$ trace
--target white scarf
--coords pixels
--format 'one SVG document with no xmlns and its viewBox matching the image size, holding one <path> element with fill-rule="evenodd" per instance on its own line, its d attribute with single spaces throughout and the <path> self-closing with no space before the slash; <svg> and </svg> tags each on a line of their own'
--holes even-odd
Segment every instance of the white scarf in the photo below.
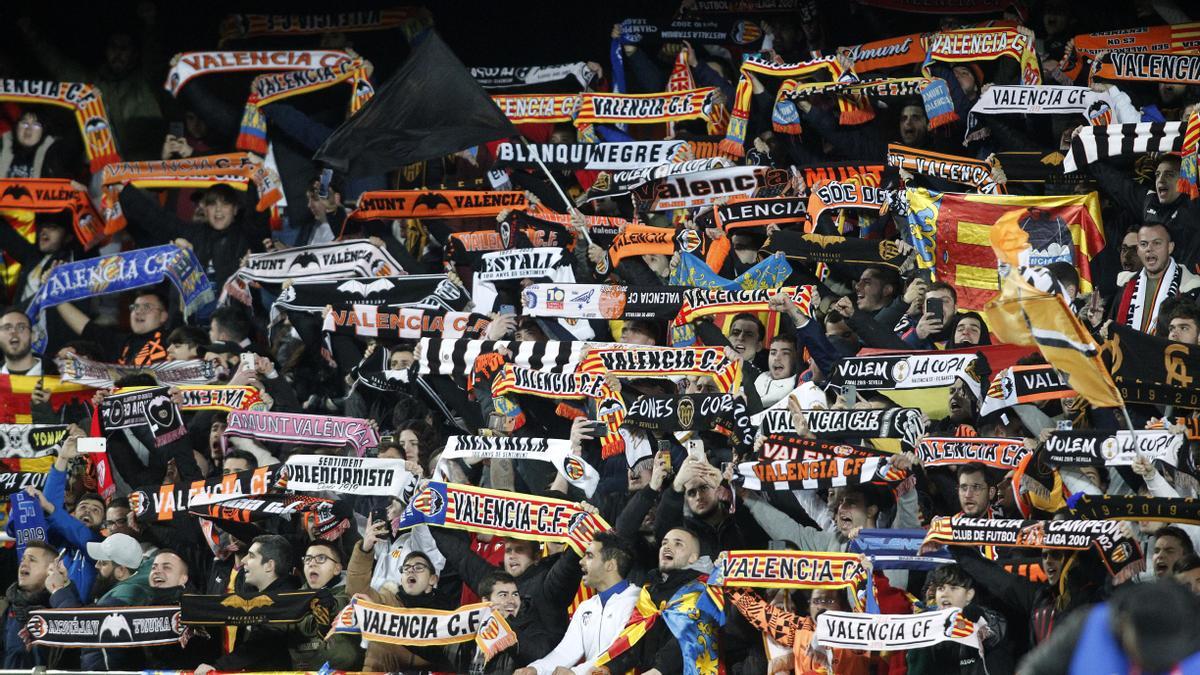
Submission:
<svg viewBox="0 0 1200 675">
<path fill-rule="evenodd" d="M 1144 269 L 1132 280 L 1136 285 L 1130 302 L 1125 324 L 1142 332 L 1152 333 L 1162 304 L 1165 300 L 1178 294 L 1182 280 L 1183 269 L 1171 258 L 1169 264 L 1159 281 L 1152 298 L 1147 298 L 1149 282 L 1148 275 Z M 1145 315 L 1149 305 L 1149 317 Z"/>
</svg>

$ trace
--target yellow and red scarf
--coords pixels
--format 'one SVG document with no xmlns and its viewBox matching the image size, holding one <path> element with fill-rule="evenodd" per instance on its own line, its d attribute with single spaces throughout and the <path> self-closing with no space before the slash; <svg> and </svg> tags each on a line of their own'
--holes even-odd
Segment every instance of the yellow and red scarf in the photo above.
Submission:
<svg viewBox="0 0 1200 675">
<path fill-rule="evenodd" d="M 99 89 L 87 83 L 0 79 L 0 101 L 9 101 L 52 105 L 72 109 L 83 137 L 91 173 L 98 173 L 108 164 L 120 161 L 107 114 Z"/>
<path fill-rule="evenodd" d="M 259 107 L 291 97 L 324 89 L 343 82 L 350 82 L 353 88 L 349 109 L 349 116 L 355 115 L 375 93 L 368 79 L 364 62 L 360 57 L 352 60 L 308 70 L 297 70 L 259 75 L 252 83 L 250 96 L 247 101 L 237 142 L 238 149 L 267 155 L 266 124 Z"/>
</svg>

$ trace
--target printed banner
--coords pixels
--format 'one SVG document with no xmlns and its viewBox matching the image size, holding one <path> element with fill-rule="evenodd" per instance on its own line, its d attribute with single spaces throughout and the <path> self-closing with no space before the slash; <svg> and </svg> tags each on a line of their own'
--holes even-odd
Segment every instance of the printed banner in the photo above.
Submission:
<svg viewBox="0 0 1200 675">
<path fill-rule="evenodd" d="M 610 529 L 603 519 L 579 508 L 576 504 L 561 500 L 448 483 L 430 482 L 409 504 L 400 520 L 399 529 L 405 529 L 424 523 L 481 533 L 537 541 L 569 544 L 577 552 L 583 552 L 596 533 Z"/>
<path fill-rule="evenodd" d="M 298 247 L 277 251 L 249 255 L 239 270 L 238 277 L 262 283 L 277 284 L 299 277 L 308 280 L 321 280 L 392 276 L 401 273 L 403 268 L 387 251 L 365 240 L 356 240 Z"/>
<path fill-rule="evenodd" d="M 160 385 L 169 386 L 211 383 L 216 377 L 215 365 L 211 361 L 197 360 L 188 360 L 168 361 L 145 366 L 130 366 L 108 363 L 99 363 L 71 353 L 56 360 L 64 381 L 77 383 L 94 388 L 113 388 L 115 381 L 131 375 L 147 373 L 153 375 Z"/>
<path fill-rule="evenodd" d="M 971 622 L 961 615 L 961 610 L 956 607 L 942 610 L 903 615 L 858 613 L 834 611 L 825 611 L 818 616 L 814 643 L 827 648 L 893 652 L 930 647 L 949 641 L 960 643 L 982 651 L 979 629 L 985 622 Z"/>
<path fill-rule="evenodd" d="M 414 476 L 406 470 L 404 459 L 394 459 L 301 454 L 289 456 L 279 474 L 279 487 L 302 492 L 318 492 L 327 491 L 349 494 L 399 497 L 411 488 L 415 482 Z"/>
<path fill-rule="evenodd" d="M 714 568 L 707 582 L 711 586 L 800 589 L 840 589 L 857 586 L 868 574 L 862 563 L 862 556 L 857 554 L 810 551 L 748 550 L 722 551 L 714 562 Z"/>
<path fill-rule="evenodd" d="M 164 484 L 131 491 L 128 497 L 131 511 L 140 522 L 160 522 L 171 521 L 176 513 L 186 512 L 194 499 L 201 495 L 205 498 L 220 496 L 249 496 L 265 494 L 274 481 L 277 465 L 222 475 L 187 483 Z"/>
<path fill-rule="evenodd" d="M 261 441 L 342 447 L 346 445 L 353 445 L 360 458 L 368 448 L 377 447 L 380 441 L 377 430 L 367 420 L 356 418 L 245 410 L 234 410 L 227 416 L 227 426 L 223 436 L 247 437 Z"/>
<path fill-rule="evenodd" d="M 1032 450 L 1026 447 L 1022 439 L 974 437 L 965 438 L 955 437 L 924 437 L 917 447 L 918 460 L 922 466 L 953 466 L 971 463 L 980 463 L 993 468 L 1004 470 L 1014 470 Z"/>
<path fill-rule="evenodd" d="M 183 631 L 180 618 L 180 607 L 167 606 L 163 607 L 115 607 L 52 609 L 37 610 L 30 612 L 26 627 L 34 644 L 51 647 L 80 648 L 123 648 L 168 645 L 178 643 Z"/>
<path fill-rule="evenodd" d="M 1148 430 L 1133 431 L 1123 430 L 1114 433 L 1078 430 L 1054 430 L 1043 444 L 1047 459 L 1053 464 L 1073 466 L 1083 465 L 1098 466 L 1130 466 L 1139 455 L 1154 461 L 1161 461 L 1173 467 L 1178 465 L 1178 454 L 1184 442 L 1184 436 L 1165 430 L 1154 431 Z"/>
<path fill-rule="evenodd" d="M 212 287 L 193 251 L 171 244 L 119 253 L 114 255 L 65 263 L 54 267 L 44 281 L 37 295 L 25 311 L 35 325 L 34 351 L 42 352 L 46 345 L 44 311 L 59 304 L 155 285 L 168 279 L 181 294 L 183 312 L 186 318 L 194 316 L 204 320 L 214 307 L 216 298 Z"/>
<path fill-rule="evenodd" d="M 849 182 L 822 182 L 810 187 L 810 194 L 806 208 L 814 225 L 820 216 L 827 208 L 855 208 L 878 212 L 894 198 L 895 190 L 886 189 Z"/>
<path fill-rule="evenodd" d="M 446 218 L 491 217 L 508 210 L 526 210 L 529 206 L 525 192 L 505 191 L 493 192 L 458 190 L 381 190 L 364 192 L 359 198 L 357 207 L 348 215 L 349 219 L 392 219 L 415 218 L 427 219 Z"/>
<path fill-rule="evenodd" d="M 496 148 L 497 166 L 539 167 L 538 160 L 549 168 L 559 170 L 621 170 L 659 165 L 676 161 L 688 147 L 686 141 L 639 141 L 631 142 L 575 143 L 522 143 L 502 142 Z"/>
<path fill-rule="evenodd" d="M 447 438 L 442 459 L 511 459 L 543 461 L 552 464 L 558 473 L 571 484 L 581 489 L 590 498 L 598 485 L 600 477 L 595 468 L 581 458 L 572 453 L 570 440 L 517 437 L 451 436 Z"/>
</svg>

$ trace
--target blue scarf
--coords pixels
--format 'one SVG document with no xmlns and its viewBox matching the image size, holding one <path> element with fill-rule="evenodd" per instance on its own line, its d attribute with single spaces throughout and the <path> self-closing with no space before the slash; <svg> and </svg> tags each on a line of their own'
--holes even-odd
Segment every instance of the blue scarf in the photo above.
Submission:
<svg viewBox="0 0 1200 675">
<path fill-rule="evenodd" d="M 27 543 L 31 541 L 46 541 L 48 529 L 44 512 L 39 500 L 22 491 L 10 495 L 10 508 L 7 529 L 8 534 L 16 540 L 17 561 L 22 559 Z"/>
<path fill-rule="evenodd" d="M 919 551 L 927 531 L 919 529 L 862 529 L 856 539 L 849 541 L 848 552 L 867 555 L 876 569 L 932 570 L 955 561 L 943 546 L 925 555 L 920 555 Z"/>
<path fill-rule="evenodd" d="M 154 247 L 124 252 L 114 255 L 66 263 L 53 270 L 25 312 L 35 324 L 34 351 L 44 351 L 47 341 L 43 314 L 46 309 L 64 303 L 158 284 L 168 278 L 182 295 L 185 318 L 193 314 L 204 320 L 215 307 L 215 293 L 194 253 L 172 244 Z"/>
<path fill-rule="evenodd" d="M 732 280 L 722 277 L 712 270 L 703 260 L 688 252 L 679 251 L 679 265 L 670 273 L 669 285 L 729 290 L 748 290 L 780 287 L 792 273 L 792 267 L 782 255 L 773 255 L 761 261 Z M 689 324 L 672 327 L 672 345 L 678 347 L 692 346 L 695 342 L 694 328 Z"/>
</svg>

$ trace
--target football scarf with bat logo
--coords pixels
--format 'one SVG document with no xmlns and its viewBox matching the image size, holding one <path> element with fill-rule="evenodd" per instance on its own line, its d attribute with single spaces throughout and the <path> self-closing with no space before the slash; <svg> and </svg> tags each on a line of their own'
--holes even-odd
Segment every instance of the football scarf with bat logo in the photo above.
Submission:
<svg viewBox="0 0 1200 675">
<path fill-rule="evenodd" d="M 449 280 L 446 275 L 406 275 L 402 276 L 348 278 L 330 281 L 297 281 L 281 292 L 273 306 L 283 310 L 316 314 L 322 313 L 326 306 L 344 309 L 350 307 L 416 307 L 439 308 L 452 311 L 463 311 L 470 302 L 470 297 L 461 286 Z"/>
<path fill-rule="evenodd" d="M 0 79 L 0 101 L 49 105 L 71 109 L 74 113 L 84 144 L 89 163 L 89 171 L 94 174 L 100 172 L 109 164 L 120 161 L 110 122 L 103 102 L 101 91 L 98 87 L 87 83 L 8 79 Z"/>
<path fill-rule="evenodd" d="M 263 593 L 246 597 L 238 594 L 210 595 L 183 593 L 181 600 L 181 623 L 188 625 L 211 625 L 250 626 L 268 624 L 294 624 L 309 616 L 316 618 L 318 624 L 328 626 L 332 624 L 335 601 L 327 591 L 296 591 L 298 592 Z"/>
<path fill-rule="evenodd" d="M 360 458 L 368 448 L 377 447 L 380 441 L 377 430 L 366 420 L 357 418 L 246 410 L 236 410 L 229 413 L 223 437 L 243 437 L 263 441 L 340 447 L 352 444 Z"/>
<path fill-rule="evenodd" d="M 741 361 L 728 358 L 721 347 L 648 347 L 624 345 L 618 347 L 598 347 L 590 351 L 579 366 L 579 373 L 609 373 L 618 377 L 673 377 L 690 375 L 711 376 L 721 392 L 730 392 L 739 386 L 742 374 Z"/>
<path fill-rule="evenodd" d="M 249 255 L 238 272 L 238 276 L 247 280 L 270 284 L 278 284 L 297 278 L 307 280 L 329 280 L 395 276 L 403 271 L 402 266 L 384 249 L 364 240 L 333 242 Z"/>
<path fill-rule="evenodd" d="M 894 453 L 874 448 L 805 437 L 794 433 L 781 432 L 766 435 L 757 456 L 759 462 L 768 463 L 778 461 L 815 461 L 838 457 L 851 457 L 862 458 L 874 456 L 879 457 L 888 456 Z"/>
<path fill-rule="evenodd" d="M 1048 363 L 1039 365 L 1013 366 L 1003 369 L 993 377 L 981 407 L 981 415 L 985 416 L 993 412 L 1020 404 L 1029 404 L 1044 401 L 1074 397 L 1078 395 L 1069 385 L 1061 372 Z"/>
<path fill-rule="evenodd" d="M 492 320 L 489 315 L 467 312 L 449 312 L 441 309 L 415 308 L 399 308 L 393 313 L 374 306 L 352 306 L 348 309 L 335 309 L 325 316 L 322 329 L 326 333 L 385 339 L 416 339 L 422 337 L 463 338 L 482 338 Z"/>
<path fill-rule="evenodd" d="M 978 382 L 976 356 L 971 354 L 918 353 L 909 355 L 879 355 L 844 358 L 838 362 L 830 376 L 830 385 L 841 388 L 851 386 L 863 391 L 949 387 L 958 379 Z"/>
<path fill-rule="evenodd" d="M 290 70 L 306 70 L 318 67 L 328 67 L 351 61 L 352 57 L 347 52 L 339 50 L 255 50 L 251 51 L 217 51 L 176 53 L 163 87 L 175 98 L 183 86 L 193 78 L 202 75 L 220 73 Z"/>
<path fill-rule="evenodd" d="M 810 315 L 813 300 L 818 298 L 815 286 L 805 285 L 772 289 L 742 290 L 731 290 L 700 288 L 692 288 L 684 292 L 682 305 L 672 324 L 671 341 L 674 346 L 689 346 L 695 342 L 695 336 L 680 335 L 679 328 L 700 318 L 720 314 L 758 313 L 770 311 L 770 300 L 774 295 L 785 294 L 802 314 Z"/>
<path fill-rule="evenodd" d="M 928 78 L 930 62 L 937 61 L 953 65 L 966 62 L 987 61 L 1005 57 L 1014 59 L 1019 63 L 1021 84 L 1030 85 L 1042 85 L 1041 71 L 1033 39 L 1014 28 L 975 27 L 936 33 L 928 37 L 926 59 L 922 68 L 923 74 Z"/>
<path fill-rule="evenodd" d="M 375 219 L 492 217 L 503 211 L 529 209 L 529 202 L 524 192 L 516 191 L 489 192 L 462 190 L 382 190 L 365 192 L 360 196 L 357 207 L 348 217 L 352 219 Z"/>
<path fill-rule="evenodd" d="M 684 91 L 643 94 L 595 93 L 586 92 L 581 95 L 580 107 L 574 121 L 577 126 L 589 124 L 641 124 L 667 122 L 676 122 L 694 119 L 709 119 L 713 109 L 712 99 L 716 90 L 712 86 Z"/>
<path fill-rule="evenodd" d="M 640 396 L 629 405 L 623 425 L 637 427 L 659 435 L 678 432 L 717 430 L 731 437 L 735 443 L 745 447 L 753 446 L 755 432 L 751 424 L 743 400 L 728 394 L 690 394 L 675 396 Z"/>
<path fill-rule="evenodd" d="M 70 213 L 75 234 L 86 250 L 98 242 L 104 231 L 104 225 L 87 192 L 75 189 L 69 179 L 37 178 L 14 179 L 0 179 L 0 209 L 26 211 L 37 213 Z"/>
<path fill-rule="evenodd" d="M 1179 457 L 1179 452 L 1184 443 L 1185 437 L 1166 430 L 1115 431 L 1054 430 L 1042 445 L 1047 461 L 1055 465 L 1076 466 L 1131 466 L 1139 456 L 1154 461 L 1161 461 L 1173 467 L 1185 468 L 1191 471 L 1189 455 Z"/>
<path fill-rule="evenodd" d="M 773 233 L 760 250 L 769 253 L 782 252 L 787 259 L 808 264 L 852 264 L 881 265 L 898 269 L 904 264 L 905 256 L 892 240 L 871 240 L 849 237 L 780 230 Z"/>
<path fill-rule="evenodd" d="M 474 640 L 486 663 L 499 653 L 517 644 L 517 635 L 501 614 L 492 610 L 488 603 L 477 603 L 449 610 L 395 607 L 377 604 L 356 596 L 343 610 L 334 621 L 333 632 L 356 634 L 368 641 L 411 646 L 430 646 L 454 644 Z"/>
<path fill-rule="evenodd" d="M 930 647 L 946 642 L 955 642 L 982 651 L 980 625 L 965 618 L 957 607 L 942 610 L 903 615 L 825 611 L 818 616 L 813 644 L 828 648 L 892 652 Z"/>
<path fill-rule="evenodd" d="M 190 411 L 209 410 L 225 412 L 242 411 L 263 411 L 268 408 L 257 388 L 249 386 L 219 385 L 184 385 L 178 387 L 183 399 L 180 409 Z"/>
<path fill-rule="evenodd" d="M 148 427 L 157 448 L 183 437 L 187 432 L 178 407 L 171 399 L 166 386 L 149 388 L 128 388 L 120 389 L 104 398 L 100 411 L 105 430 L 109 431 L 139 427 Z"/>
<path fill-rule="evenodd" d="M 114 388 L 114 382 L 130 375 L 148 373 L 155 377 L 158 383 L 167 386 L 180 385 L 207 384 L 216 378 L 215 367 L 212 362 L 200 360 L 175 360 L 157 363 L 145 366 L 129 366 L 117 364 L 96 362 L 72 353 L 56 360 L 65 381 L 72 382 L 95 388 Z"/>
<path fill-rule="evenodd" d="M 565 284 L 535 283 L 525 287 L 522 293 L 523 314 L 528 316 L 601 320 L 634 319 L 671 320 L 677 315 L 682 305 L 685 286 L 632 286 L 608 284 Z"/>
<path fill-rule="evenodd" d="M 1174 406 L 1191 409 L 1200 409 L 1200 391 L 1194 381 L 1200 372 L 1200 348 L 1150 335 L 1126 326 L 1114 325 L 1110 339 L 1103 347 L 1111 374 L 1124 399 L 1130 402 Z"/>
<path fill-rule="evenodd" d="M 961 515 L 951 516 L 936 516 L 931 523 L 925 541 L 949 545 L 995 546 L 1073 550 L 1097 549 L 1108 570 L 1119 583 L 1142 571 L 1145 560 L 1136 539 L 1127 536 L 1120 523 L 1114 520 L 1053 520 L 1049 521 L 1006 519 L 972 518 Z"/>
<path fill-rule="evenodd" d="M 810 220 L 807 210 L 807 201 L 799 197 L 776 197 L 756 199 L 732 199 L 727 203 L 717 206 L 714 210 L 714 224 L 728 233 L 732 230 L 745 227 L 754 227 L 793 222 L 806 222 Z"/>
<path fill-rule="evenodd" d="M 714 568 L 707 581 L 710 586 L 800 589 L 842 589 L 856 586 L 867 577 L 867 570 L 862 564 L 862 556 L 858 554 L 811 551 L 739 550 L 735 551 L 722 551 L 714 562 Z"/>
<path fill-rule="evenodd" d="M 892 143 L 887 146 L 887 164 L 917 174 L 926 175 L 972 187 L 985 194 L 1005 194 L 1004 186 L 995 181 L 992 174 L 993 166 L 986 161 L 934 152 Z"/>
<path fill-rule="evenodd" d="M 890 408 L 879 410 L 808 410 L 802 411 L 810 432 L 817 437 L 832 440 L 843 440 L 867 438 L 873 439 L 890 438 L 899 439 L 910 448 L 914 448 L 925 431 L 925 424 L 920 410 L 915 408 Z M 790 411 L 783 409 L 767 409 L 760 417 L 764 431 L 769 434 L 796 433 Z"/>
<path fill-rule="evenodd" d="M 576 80 L 581 88 L 588 88 L 596 75 L 584 61 L 551 66 L 507 67 L 469 67 L 470 75 L 485 89 L 510 89 L 552 83 L 572 78 Z"/>
<path fill-rule="evenodd" d="M 399 529 L 407 529 L 423 523 L 474 532 L 541 542 L 565 543 L 578 552 L 586 548 L 597 533 L 609 530 L 609 525 L 599 516 L 580 509 L 574 502 L 450 483 L 431 482 L 411 501 L 400 520 Z"/>
<path fill-rule="evenodd" d="M 600 477 L 595 468 L 572 453 L 570 440 L 516 437 L 451 436 L 447 439 L 442 459 L 511 459 L 540 461 L 550 463 L 567 482 L 581 489 L 590 498 L 598 485 Z"/>
<path fill-rule="evenodd" d="M 35 610 L 29 613 L 29 618 L 25 626 L 33 643 L 47 647 L 84 648 L 96 649 L 159 646 L 178 643 L 183 634 L 180 607 L 164 606 L 160 607 L 108 607 Z"/>
</svg>

